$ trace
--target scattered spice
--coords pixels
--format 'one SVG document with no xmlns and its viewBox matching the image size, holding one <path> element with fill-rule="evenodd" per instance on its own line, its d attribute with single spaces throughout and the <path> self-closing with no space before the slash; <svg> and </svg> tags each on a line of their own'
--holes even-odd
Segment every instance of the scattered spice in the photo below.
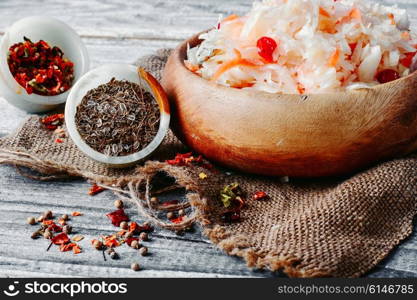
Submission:
<svg viewBox="0 0 417 300">
<path fill-rule="evenodd" d="M 202 171 L 199 175 L 199 178 L 203 180 L 207 178 L 208 177 L 207 174 L 206 174 L 203 172 Z"/>
<path fill-rule="evenodd" d="M 58 47 L 52 47 L 46 42 L 42 40 L 34 43 L 26 37 L 24 37 L 24 42 L 16 43 L 9 48 L 8 57 L 7 59 L 10 71 L 15 79 L 29 94 L 33 93 L 46 96 L 52 96 L 60 94 L 68 90 L 72 85 L 74 78 L 74 65 L 71 61 L 64 57 L 63 51 Z"/>
<path fill-rule="evenodd" d="M 65 225 L 64 227 L 63 225 L 62 231 L 67 234 L 71 234 L 72 232 L 72 227 L 69 225 Z"/>
<path fill-rule="evenodd" d="M 56 245 L 60 245 L 69 243 L 71 241 L 66 233 L 60 233 L 51 239 L 52 243 Z"/>
<path fill-rule="evenodd" d="M 31 234 L 31 238 L 34 239 L 38 238 L 41 234 L 39 230 L 37 231 L 36 231 Z"/>
<path fill-rule="evenodd" d="M 51 239 L 53 236 L 52 232 L 48 229 L 47 228 L 44 232 L 43 237 L 46 239 Z"/>
<path fill-rule="evenodd" d="M 43 124 L 45 128 L 52 131 L 56 130 L 59 126 L 63 125 L 64 121 L 64 114 L 54 114 L 40 119 L 41 124 Z"/>
<path fill-rule="evenodd" d="M 117 200 L 114 202 L 114 206 L 118 209 L 123 208 L 124 206 L 123 201 L 121 200 Z"/>
<path fill-rule="evenodd" d="M 149 240 L 149 236 L 148 233 L 144 232 L 142 232 L 139 236 L 140 239 L 144 241 L 148 241 Z"/>
<path fill-rule="evenodd" d="M 244 203 L 243 198 L 243 194 L 238 184 L 236 183 L 231 183 L 233 184 L 226 185 L 220 192 L 221 201 L 222 201 L 225 208 L 229 208 L 236 204 L 241 208 L 242 207 Z"/>
<path fill-rule="evenodd" d="M 122 221 L 120 224 L 120 228 L 124 230 L 127 230 L 129 227 L 128 223 L 126 221 Z"/>
<path fill-rule="evenodd" d="M 184 216 L 180 216 L 176 218 L 170 218 L 170 221 L 173 223 L 178 224 L 182 222 L 184 218 Z"/>
<path fill-rule="evenodd" d="M 253 196 L 253 199 L 256 200 L 265 200 L 269 198 L 269 197 L 266 192 L 262 191 L 256 191 Z"/>
<path fill-rule="evenodd" d="M 146 256 L 148 253 L 148 248 L 146 247 L 141 247 L 139 250 L 139 251 L 142 256 Z"/>
<path fill-rule="evenodd" d="M 139 242 L 137 238 L 131 238 L 127 240 L 126 243 L 131 247 L 135 249 L 139 249 L 140 247 L 140 246 Z"/>
<path fill-rule="evenodd" d="M 122 221 L 129 221 L 129 217 L 125 214 L 124 209 L 119 209 L 111 213 L 106 214 L 106 215 L 111 221 L 113 225 L 119 227 Z"/>
<path fill-rule="evenodd" d="M 84 239 L 84 236 L 80 235 L 76 235 L 78 236 L 74 236 L 72 239 L 73 241 L 78 242 Z"/>
<path fill-rule="evenodd" d="M 89 190 L 88 194 L 91 196 L 93 196 L 104 191 L 106 189 L 102 187 L 97 185 L 98 184 L 93 184 Z"/>
<path fill-rule="evenodd" d="M 184 216 L 185 215 L 185 211 L 182 209 L 178 211 L 178 215 L 180 216 Z"/>
<path fill-rule="evenodd" d="M 174 218 L 175 216 L 173 212 L 168 212 L 167 214 L 167 218 L 170 220 Z"/>
<path fill-rule="evenodd" d="M 63 143 L 63 140 L 59 138 L 58 137 L 55 141 L 55 143 Z"/>
<path fill-rule="evenodd" d="M 131 265 L 131 269 L 134 271 L 139 271 L 140 269 L 140 267 L 138 263 L 132 263 Z"/>
<path fill-rule="evenodd" d="M 28 217 L 27 219 L 27 223 L 30 225 L 35 225 L 36 223 L 36 221 L 34 217 Z"/>
<path fill-rule="evenodd" d="M 119 258 L 119 256 L 117 252 L 115 252 L 112 248 L 113 252 L 112 250 L 109 254 L 112 260 L 113 259 L 114 260 Z"/>
<path fill-rule="evenodd" d="M 145 147 L 154 139 L 159 127 L 160 116 L 159 107 L 151 94 L 143 89 L 136 83 L 125 81 L 118 81 L 113 78 L 111 81 L 87 92 L 78 107 L 75 117 L 77 128 L 81 136 L 89 146 L 99 152 L 109 156 L 123 156 L 138 152 Z"/>
<path fill-rule="evenodd" d="M 84 215 L 80 212 L 75 211 L 70 214 L 75 217 L 77 216 L 81 216 Z"/>
<path fill-rule="evenodd" d="M 100 250 L 103 248 L 103 243 L 100 241 L 95 239 L 91 241 L 93 246 L 94 246 L 95 249 Z"/>
<path fill-rule="evenodd" d="M 181 154 L 177 153 L 174 159 L 168 160 L 166 160 L 166 163 L 177 166 L 191 166 L 196 165 L 210 170 L 214 167 L 211 164 L 205 161 L 204 160 L 202 155 L 198 155 L 197 157 L 193 156 L 192 152 L 187 153 Z"/>
<path fill-rule="evenodd" d="M 53 216 L 52 211 L 49 210 L 49 211 L 44 212 L 43 216 L 44 220 L 47 219 L 51 219 Z"/>
</svg>

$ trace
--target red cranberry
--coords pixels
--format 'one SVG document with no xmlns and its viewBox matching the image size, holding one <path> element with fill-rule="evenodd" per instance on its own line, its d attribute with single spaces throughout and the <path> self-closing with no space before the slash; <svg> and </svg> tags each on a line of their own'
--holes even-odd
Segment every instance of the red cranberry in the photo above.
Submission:
<svg viewBox="0 0 417 300">
<path fill-rule="evenodd" d="M 387 69 L 383 70 L 377 74 L 377 79 L 379 83 L 385 83 L 393 81 L 400 78 L 400 76 L 398 72 L 394 70 L 390 69 Z"/>
</svg>

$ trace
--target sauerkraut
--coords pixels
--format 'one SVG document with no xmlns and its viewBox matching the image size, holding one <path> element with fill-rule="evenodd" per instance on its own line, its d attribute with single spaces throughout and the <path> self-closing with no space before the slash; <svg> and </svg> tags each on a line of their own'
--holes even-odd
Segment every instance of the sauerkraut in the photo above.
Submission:
<svg viewBox="0 0 417 300">
<path fill-rule="evenodd" d="M 265 0 L 253 4 L 252 10 L 245 16 L 231 15 L 220 21 L 214 29 L 200 35 L 201 43 L 193 48 L 188 47 L 185 66 L 203 78 L 225 86 L 276 93 L 293 94 L 328 93 L 352 89 L 367 88 L 405 76 L 413 72 L 417 65 L 416 60 L 417 38 L 410 30 L 410 24 L 406 11 L 395 7 L 388 7 L 365 0 Z"/>
</svg>

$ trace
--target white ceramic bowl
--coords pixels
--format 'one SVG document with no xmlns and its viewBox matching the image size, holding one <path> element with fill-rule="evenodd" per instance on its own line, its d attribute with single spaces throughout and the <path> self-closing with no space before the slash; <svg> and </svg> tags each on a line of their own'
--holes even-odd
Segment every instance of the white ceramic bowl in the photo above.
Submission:
<svg viewBox="0 0 417 300">
<path fill-rule="evenodd" d="M 158 82 L 147 72 L 132 65 L 114 64 L 109 64 L 90 71 L 83 76 L 72 88 L 68 97 L 65 109 L 65 120 L 68 132 L 73 141 L 84 154 L 97 161 L 113 167 L 125 167 L 134 164 L 150 155 L 154 151 L 156 150 L 163 140 L 169 128 L 170 117 L 170 113 L 168 100 L 164 91 Z M 138 152 L 125 156 L 113 157 L 115 156 L 108 156 L 93 149 L 82 139 L 76 127 L 75 118 L 77 107 L 80 103 L 88 91 L 97 87 L 102 84 L 108 83 L 113 77 L 117 80 L 125 80 L 136 83 L 153 95 L 159 106 L 160 110 L 160 124 L 157 134 L 150 144 Z"/>
<path fill-rule="evenodd" d="M 23 42 L 23 37 L 26 36 L 34 42 L 44 40 L 52 46 L 58 46 L 64 52 L 64 56 L 71 60 L 74 64 L 74 84 L 84 74 L 89 70 L 89 57 L 85 46 L 76 32 L 70 27 L 61 21 L 48 17 L 35 16 L 22 19 L 16 22 L 8 28 L 1 41 L 0 48 L 0 92 L 5 99 L 14 106 L 31 113 L 39 112 L 43 112 L 54 109 L 56 106 L 65 102 L 70 91 L 54 96 L 43 96 L 35 94 L 28 94 L 24 88 L 18 84 L 11 74 L 7 61 L 7 57 L 10 46 L 19 42 Z"/>
</svg>

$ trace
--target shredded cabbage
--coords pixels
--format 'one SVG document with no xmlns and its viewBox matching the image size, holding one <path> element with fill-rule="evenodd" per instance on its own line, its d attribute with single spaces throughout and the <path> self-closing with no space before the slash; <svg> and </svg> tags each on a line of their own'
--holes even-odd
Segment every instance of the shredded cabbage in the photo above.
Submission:
<svg viewBox="0 0 417 300">
<path fill-rule="evenodd" d="M 214 81 L 225 86 L 263 91 L 271 93 L 300 94 L 309 93 L 326 93 L 370 87 L 378 83 L 376 74 L 386 69 L 395 70 L 402 77 L 417 69 L 416 49 L 417 37 L 409 30 L 410 24 L 406 11 L 395 7 L 389 7 L 363 0 L 266 0 L 253 3 L 251 11 L 244 17 L 233 15 L 224 19 L 213 29 L 200 35 L 201 44 L 192 48 L 188 47 L 186 65 L 191 70 L 205 79 Z M 268 37 L 276 41 L 276 47 L 272 54 L 273 61 L 266 61 L 261 57 L 257 42 L 261 37 Z"/>
</svg>

